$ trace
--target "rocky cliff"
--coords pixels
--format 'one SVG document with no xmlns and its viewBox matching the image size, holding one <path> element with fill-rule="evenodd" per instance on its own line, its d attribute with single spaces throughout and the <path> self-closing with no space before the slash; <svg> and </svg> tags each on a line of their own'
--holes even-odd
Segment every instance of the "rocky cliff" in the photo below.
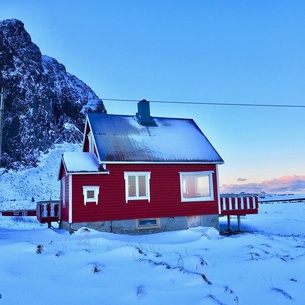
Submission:
<svg viewBox="0 0 305 305">
<path fill-rule="evenodd" d="M 35 166 L 40 152 L 46 152 L 53 144 L 66 142 L 71 143 L 81 142 L 86 112 L 106 112 L 103 103 L 90 87 L 76 77 L 67 72 L 64 65 L 60 63 L 55 59 L 41 54 L 39 47 L 33 43 L 29 34 L 21 21 L 14 19 L 0 21 L 0 85 L 5 87 L 3 119 L 1 166 L 10 169 Z"/>
</svg>

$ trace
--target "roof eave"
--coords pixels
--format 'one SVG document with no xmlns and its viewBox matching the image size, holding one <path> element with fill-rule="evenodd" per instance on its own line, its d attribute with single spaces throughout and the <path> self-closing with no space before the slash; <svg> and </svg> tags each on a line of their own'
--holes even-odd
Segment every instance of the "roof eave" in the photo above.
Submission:
<svg viewBox="0 0 305 305">
<path fill-rule="evenodd" d="M 84 130 L 82 144 L 82 150 L 84 151 L 85 140 L 87 132 L 87 130 L 89 123 L 88 115 L 86 115 L 85 127 Z M 91 128 L 89 125 L 90 129 L 91 129 Z"/>
<path fill-rule="evenodd" d="M 107 161 L 103 160 L 102 163 L 109 164 L 217 164 L 219 165 L 224 164 L 224 161 Z"/>
<path fill-rule="evenodd" d="M 80 175 L 85 175 L 100 174 L 110 174 L 110 171 L 106 170 L 108 171 L 71 171 L 67 172 L 67 174 Z"/>
</svg>

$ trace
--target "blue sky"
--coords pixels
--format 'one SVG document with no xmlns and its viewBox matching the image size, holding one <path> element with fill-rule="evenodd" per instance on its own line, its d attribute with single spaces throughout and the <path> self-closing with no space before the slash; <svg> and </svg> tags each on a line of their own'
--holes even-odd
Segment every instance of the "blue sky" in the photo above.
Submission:
<svg viewBox="0 0 305 305">
<path fill-rule="evenodd" d="M 74 74 L 86 83 L 103 99 L 109 98 L 160 101 L 185 101 L 219 103 L 291 104 L 305 106 L 305 1 L 265 1 L 166 1 L 147 1 L 59 0 L 47 1 L 1 0 L 0 20 L 16 18 L 24 22 L 26 29 L 43 54 L 53 57 L 65 65 L 68 72 Z M 151 103 L 151 112 L 153 116 L 193 118 L 226 162 L 220 166 L 220 184 L 225 191 L 248 191 L 260 189 L 272 192 L 305 192 L 305 108 L 249 107 Z M 109 113 L 132 114 L 136 112 L 136 103 L 103 101 Z"/>
</svg>

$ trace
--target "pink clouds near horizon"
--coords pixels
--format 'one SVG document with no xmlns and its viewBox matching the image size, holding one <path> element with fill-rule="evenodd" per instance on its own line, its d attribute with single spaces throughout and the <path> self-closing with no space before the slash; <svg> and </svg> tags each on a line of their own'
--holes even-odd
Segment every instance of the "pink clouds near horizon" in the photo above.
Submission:
<svg viewBox="0 0 305 305">
<path fill-rule="evenodd" d="M 247 181 L 247 179 L 245 178 L 238 178 L 237 181 L 242 182 Z"/>
<path fill-rule="evenodd" d="M 286 193 L 305 193 L 305 175 L 288 175 L 284 176 L 270 180 L 265 180 L 260 183 L 233 184 L 225 184 L 220 187 L 220 193 L 239 193 L 243 192 L 250 193 L 258 193 L 262 192 L 279 194 Z M 242 180 L 238 178 L 238 181 L 245 181 L 246 179 Z"/>
</svg>

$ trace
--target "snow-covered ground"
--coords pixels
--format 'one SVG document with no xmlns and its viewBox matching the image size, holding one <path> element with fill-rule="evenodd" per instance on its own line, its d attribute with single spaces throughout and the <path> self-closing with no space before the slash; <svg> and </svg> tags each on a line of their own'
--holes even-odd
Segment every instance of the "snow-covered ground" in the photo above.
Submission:
<svg viewBox="0 0 305 305">
<path fill-rule="evenodd" d="M 199 304 L 224 304 L 255 305 L 264 303 L 271 304 L 305 304 L 305 298 L 303 290 L 305 286 L 305 202 L 299 203 L 265 204 L 261 205 L 259 214 L 242 218 L 242 228 L 245 233 L 229 236 L 219 235 L 215 229 L 201 227 L 188 230 L 137 236 L 118 235 L 109 233 L 102 233 L 83 228 L 71 236 L 65 231 L 48 229 L 37 223 L 35 219 L 19 221 L 15 218 L 0 217 L 0 283 L 1 305 L 22 304 L 67 304 L 151 304 Z M 221 217 L 221 227 L 225 229 L 226 219 Z"/>
<path fill-rule="evenodd" d="M 140 304 L 151 305 L 160 304 L 229 305 L 286 304 L 305 305 L 305 299 L 303 291 L 305 285 L 305 201 L 292 203 L 260 204 L 259 215 L 249 215 L 241 219 L 243 233 L 229 236 L 221 235 L 214 229 L 201 227 L 188 230 L 137 236 L 118 235 L 109 233 L 101 233 L 84 227 L 72 235 L 65 231 L 48 229 L 37 222 L 35 218 L 21 218 L 0 217 L 0 305 L 73 304 L 109 304 Z M 59 185 L 57 180 L 59 157 L 65 151 L 79 150 L 77 146 L 59 146 L 43 158 L 38 168 L 26 170 L 16 173 L 0 173 L 0 204 L 2 209 L 29 205 L 35 207 L 35 201 L 58 198 Z M 226 218 L 221 218 L 221 229 L 226 230 Z M 236 221 L 232 219 L 232 229 L 237 228 Z"/>
</svg>

